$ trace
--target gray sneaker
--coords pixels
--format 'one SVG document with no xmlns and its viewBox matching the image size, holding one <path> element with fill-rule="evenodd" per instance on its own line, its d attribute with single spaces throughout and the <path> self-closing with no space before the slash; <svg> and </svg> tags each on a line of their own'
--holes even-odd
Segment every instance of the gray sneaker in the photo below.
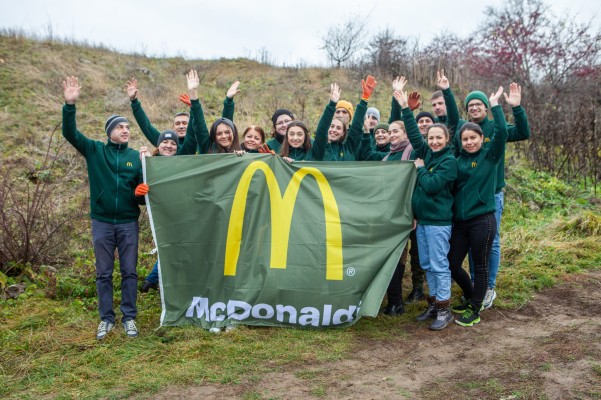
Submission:
<svg viewBox="0 0 601 400">
<path fill-rule="evenodd" d="M 487 309 L 491 307 L 492 307 L 494 299 L 495 300 L 497 296 L 495 289 L 487 289 L 487 290 L 483 301 L 481 310 Z"/>
<path fill-rule="evenodd" d="M 123 325 L 124 330 L 127 336 L 132 338 L 138 336 L 138 330 L 134 320 L 129 320 L 122 323 Z"/>
<path fill-rule="evenodd" d="M 109 332 L 113 329 L 114 325 L 114 324 L 108 321 L 101 321 L 98 327 L 97 332 L 96 338 L 97 340 L 101 340 L 105 338 L 108 333 Z"/>
</svg>

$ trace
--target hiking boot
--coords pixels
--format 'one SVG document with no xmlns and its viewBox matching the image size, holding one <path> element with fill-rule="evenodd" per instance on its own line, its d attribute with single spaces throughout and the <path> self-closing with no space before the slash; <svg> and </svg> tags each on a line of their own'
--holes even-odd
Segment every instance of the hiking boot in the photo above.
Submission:
<svg viewBox="0 0 601 400">
<path fill-rule="evenodd" d="M 435 296 L 428 296 L 427 298 L 428 304 L 428 308 L 423 312 L 416 317 L 416 321 L 425 321 L 429 319 L 433 319 L 437 317 L 437 311 L 436 307 Z"/>
<path fill-rule="evenodd" d="M 122 324 L 126 335 L 129 337 L 133 338 L 138 336 L 138 329 L 136 325 L 134 320 L 127 320 L 129 321 L 124 321 Z"/>
<path fill-rule="evenodd" d="M 449 309 L 450 303 L 450 299 L 445 301 L 436 301 L 436 311 L 437 315 L 436 318 L 429 327 L 429 329 L 438 331 L 443 329 L 447 327 L 449 323 L 453 321 L 454 319 Z"/>
<path fill-rule="evenodd" d="M 114 324 L 108 321 L 101 321 L 97 329 L 97 333 L 96 338 L 97 340 L 101 340 L 105 338 L 108 333 L 109 332 L 113 329 L 114 325 Z"/>
<path fill-rule="evenodd" d="M 153 289 L 158 290 L 158 283 L 152 283 L 146 280 L 145 280 L 140 290 L 141 292 L 145 293 L 149 292 L 150 289 Z"/>
<path fill-rule="evenodd" d="M 470 303 L 467 308 L 455 321 L 458 324 L 462 326 L 469 327 L 480 322 L 480 315 L 476 311 Z"/>
<path fill-rule="evenodd" d="M 470 303 L 469 299 L 465 299 L 463 296 L 461 304 L 454 306 L 450 309 L 454 312 L 460 314 L 462 314 L 467 310 L 468 306 Z"/>
<path fill-rule="evenodd" d="M 493 289 L 489 288 L 486 292 L 482 305 L 481 310 L 487 309 L 491 307 L 492 307 L 493 303 L 497 296 L 496 291 L 492 288 Z"/>
<path fill-rule="evenodd" d="M 406 300 L 407 303 L 413 303 L 419 301 L 425 300 L 427 298 L 426 297 L 423 290 L 423 286 L 414 286 L 412 290 L 409 294 Z"/>
<path fill-rule="evenodd" d="M 384 311 L 385 316 L 386 315 L 393 316 L 397 316 L 402 314 L 405 312 L 404 305 L 403 303 L 395 305 L 393 304 L 388 304 Z"/>
</svg>

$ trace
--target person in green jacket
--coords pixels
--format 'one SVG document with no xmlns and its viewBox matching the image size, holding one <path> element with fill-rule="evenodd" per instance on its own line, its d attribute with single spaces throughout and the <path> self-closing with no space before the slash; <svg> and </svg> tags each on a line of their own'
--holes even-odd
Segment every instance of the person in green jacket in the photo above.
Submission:
<svg viewBox="0 0 601 400">
<path fill-rule="evenodd" d="M 139 90 L 136 78 L 131 78 L 126 84 L 126 90 L 130 99 L 131 106 L 135 119 L 146 138 L 154 145 L 162 134 L 151 123 L 143 109 L 141 103 L 137 97 Z M 179 138 L 178 155 L 189 155 L 197 153 L 197 145 L 195 135 L 188 135 L 189 139 L 186 142 L 185 138 L 190 126 L 193 126 L 189 113 L 181 112 L 177 112 L 174 117 L 172 130 L 176 132 Z M 233 120 L 235 104 L 233 98 L 241 91 L 238 89 L 239 81 L 235 81 L 228 90 L 223 105 L 222 117 Z M 189 96 L 183 95 L 179 97 L 184 103 L 190 106 Z"/>
<path fill-rule="evenodd" d="M 328 142 L 326 146 L 324 161 L 355 161 L 360 146 L 365 114 L 367 109 L 367 103 L 377 84 L 374 76 L 368 75 L 366 79 L 362 81 L 362 94 L 361 99 L 354 113 L 351 124 L 347 134 L 347 126 L 342 118 L 336 116 L 332 121 L 328 133 Z"/>
<path fill-rule="evenodd" d="M 505 152 L 502 158 L 496 173 L 495 204 L 495 217 L 497 224 L 497 231 L 492 247 L 489 264 L 490 268 L 484 305 L 485 309 L 490 308 L 497 295 L 495 290 L 497 277 L 500 265 L 500 234 L 501 220 L 504 207 L 504 196 L 503 189 L 505 185 Z M 521 104 L 521 86 L 514 82 L 510 84 L 509 95 L 506 102 L 511 106 L 515 125 L 508 125 L 508 142 L 513 142 L 527 140 L 531 134 L 527 116 L 525 111 Z M 479 91 L 472 91 L 466 98 L 464 104 L 471 122 L 477 123 L 482 129 L 484 136 L 484 145 L 488 146 L 494 133 L 494 123 L 487 117 L 490 105 L 485 94 Z M 459 130 L 465 121 L 459 119 L 459 112 L 455 100 L 443 71 L 442 76 L 445 80 L 438 87 L 442 86 L 448 113 L 448 127 L 457 126 Z M 457 155 L 461 146 L 459 137 L 455 136 L 455 150 Z M 470 256 L 470 268 L 473 272 L 473 260 Z"/>
<path fill-rule="evenodd" d="M 273 114 L 271 120 L 272 120 L 273 128 L 272 138 L 267 142 L 267 146 L 277 154 L 281 153 L 281 147 L 285 140 L 287 129 L 288 124 L 295 119 L 293 114 L 290 110 L 286 109 L 277 109 Z"/>
<path fill-rule="evenodd" d="M 115 325 L 115 313 L 113 309 L 113 277 L 115 250 L 118 250 L 121 276 L 121 284 L 122 298 L 120 308 L 123 315 L 121 321 L 127 336 L 132 337 L 138 336 L 138 330 L 135 323 L 137 312 L 136 304 L 137 296 L 137 275 L 136 271 L 138 252 L 138 219 L 140 212 L 138 204 L 134 196 L 134 189 L 141 180 L 141 164 L 138 152 L 128 147 L 130 135 L 129 124 L 126 118 L 112 114 L 105 123 L 105 131 L 108 137 L 106 142 L 91 140 L 76 129 L 76 105 L 81 89 L 78 78 L 72 76 L 63 81 L 64 97 L 62 134 L 84 157 L 87 164 L 90 189 L 90 214 L 92 226 L 92 236 L 96 261 L 96 284 L 98 296 L 98 308 L 101 321 L 97 329 L 96 338 L 100 340 L 105 338 Z"/>
<path fill-rule="evenodd" d="M 503 90 L 500 86 L 496 93 L 492 94 L 486 102 L 490 105 L 493 118 L 494 132 L 488 145 L 484 145 L 485 135 L 480 125 L 472 122 L 465 123 L 459 132 L 462 147 L 458 159 L 458 176 L 455 182 L 453 206 L 453 225 L 448 258 L 453 280 L 461 287 L 465 300 L 462 305 L 453 308 L 453 311 L 462 314 L 454 320 L 458 325 L 471 326 L 480 322 L 480 312 L 487 288 L 489 259 L 492 245 L 497 229 L 495 218 L 495 201 L 496 173 L 504 155 L 508 132 L 506 120 L 502 109 L 498 102 Z M 474 262 L 473 285 L 469 275 L 462 267 L 462 263 L 470 251 Z"/>
<path fill-rule="evenodd" d="M 241 149 L 249 153 L 259 153 L 259 149 L 265 142 L 265 134 L 264 130 L 260 127 L 255 125 L 251 125 L 244 130 L 242 137 L 242 142 Z"/>
<path fill-rule="evenodd" d="M 328 129 L 332 122 L 341 91 L 338 85 L 335 83 L 331 85 L 330 99 L 324 110 L 317 127 L 314 143 L 312 143 L 306 125 L 300 121 L 293 121 L 288 124 L 285 141 L 284 141 L 280 155 L 284 160 L 290 163 L 297 161 L 322 161 L 325 155 L 325 151 L 328 139 Z"/>
<path fill-rule="evenodd" d="M 403 91 L 393 93 L 402 108 L 403 120 L 416 157 L 414 162 L 417 169 L 417 182 L 412 199 L 412 209 L 417 222 L 416 233 L 421 268 L 425 271 L 429 289 L 428 308 L 417 317 L 418 322 L 434 319 L 429 328 L 433 330 L 442 330 L 454 319 L 450 311 L 451 283 L 451 275 L 448 259 L 452 226 L 453 185 L 457 176 L 457 161 L 450 146 L 450 135 L 445 125 L 437 123 L 429 126 L 424 139 L 408 103 L 407 93 Z"/>
</svg>

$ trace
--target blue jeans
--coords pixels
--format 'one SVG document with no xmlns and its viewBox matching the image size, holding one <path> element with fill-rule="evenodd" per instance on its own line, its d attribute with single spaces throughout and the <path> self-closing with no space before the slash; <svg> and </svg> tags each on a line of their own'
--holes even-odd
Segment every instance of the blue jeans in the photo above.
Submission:
<svg viewBox="0 0 601 400">
<path fill-rule="evenodd" d="M 92 219 L 92 234 L 96 264 L 96 282 L 98 297 L 98 304 L 100 319 L 115 324 L 115 313 L 113 309 L 113 275 L 115 256 L 115 249 L 118 249 L 121 278 L 121 285 L 122 297 L 120 308 L 123 315 L 122 322 L 135 319 L 137 314 L 136 302 L 137 298 L 137 274 L 136 269 L 138 253 L 138 235 L 139 229 L 137 221 L 121 224 L 112 224 Z"/>
<path fill-rule="evenodd" d="M 435 297 L 437 301 L 445 301 L 450 299 L 451 295 L 451 272 L 449 268 L 449 262 L 447 257 L 449 252 L 452 226 L 444 226 L 424 225 L 418 224 L 416 231 L 421 268 L 425 271 L 429 289 L 429 295 Z"/>
<path fill-rule="evenodd" d="M 490 253 L 489 264 L 489 274 L 487 287 L 493 290 L 496 286 L 496 280 L 500 264 L 501 253 L 500 248 L 500 230 L 502 214 L 504 210 L 504 192 L 495 193 L 495 216 L 497 228 L 497 232 L 494 238 Z M 470 250 L 469 257 L 469 261 L 472 284 L 474 280 L 474 272 L 472 256 Z"/>
<path fill-rule="evenodd" d="M 153 268 L 149 274 L 145 279 L 147 281 L 154 284 L 157 284 L 159 280 L 158 267 L 158 261 L 154 264 Z"/>
</svg>

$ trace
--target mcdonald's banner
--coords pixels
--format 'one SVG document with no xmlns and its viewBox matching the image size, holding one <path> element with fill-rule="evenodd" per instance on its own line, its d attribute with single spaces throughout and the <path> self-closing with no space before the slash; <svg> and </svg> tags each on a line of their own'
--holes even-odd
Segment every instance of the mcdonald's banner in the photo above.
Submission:
<svg viewBox="0 0 601 400">
<path fill-rule="evenodd" d="M 416 178 L 414 163 L 403 161 L 381 162 L 304 162 L 289 164 L 276 155 L 247 154 L 240 157 L 229 155 L 154 157 L 147 159 L 144 166 L 145 179 L 150 188 L 147 200 L 148 213 L 158 250 L 162 306 L 161 325 L 193 324 L 206 328 L 243 324 L 316 328 L 350 326 L 362 316 L 376 316 L 387 287 L 412 228 L 411 198 Z"/>
</svg>

